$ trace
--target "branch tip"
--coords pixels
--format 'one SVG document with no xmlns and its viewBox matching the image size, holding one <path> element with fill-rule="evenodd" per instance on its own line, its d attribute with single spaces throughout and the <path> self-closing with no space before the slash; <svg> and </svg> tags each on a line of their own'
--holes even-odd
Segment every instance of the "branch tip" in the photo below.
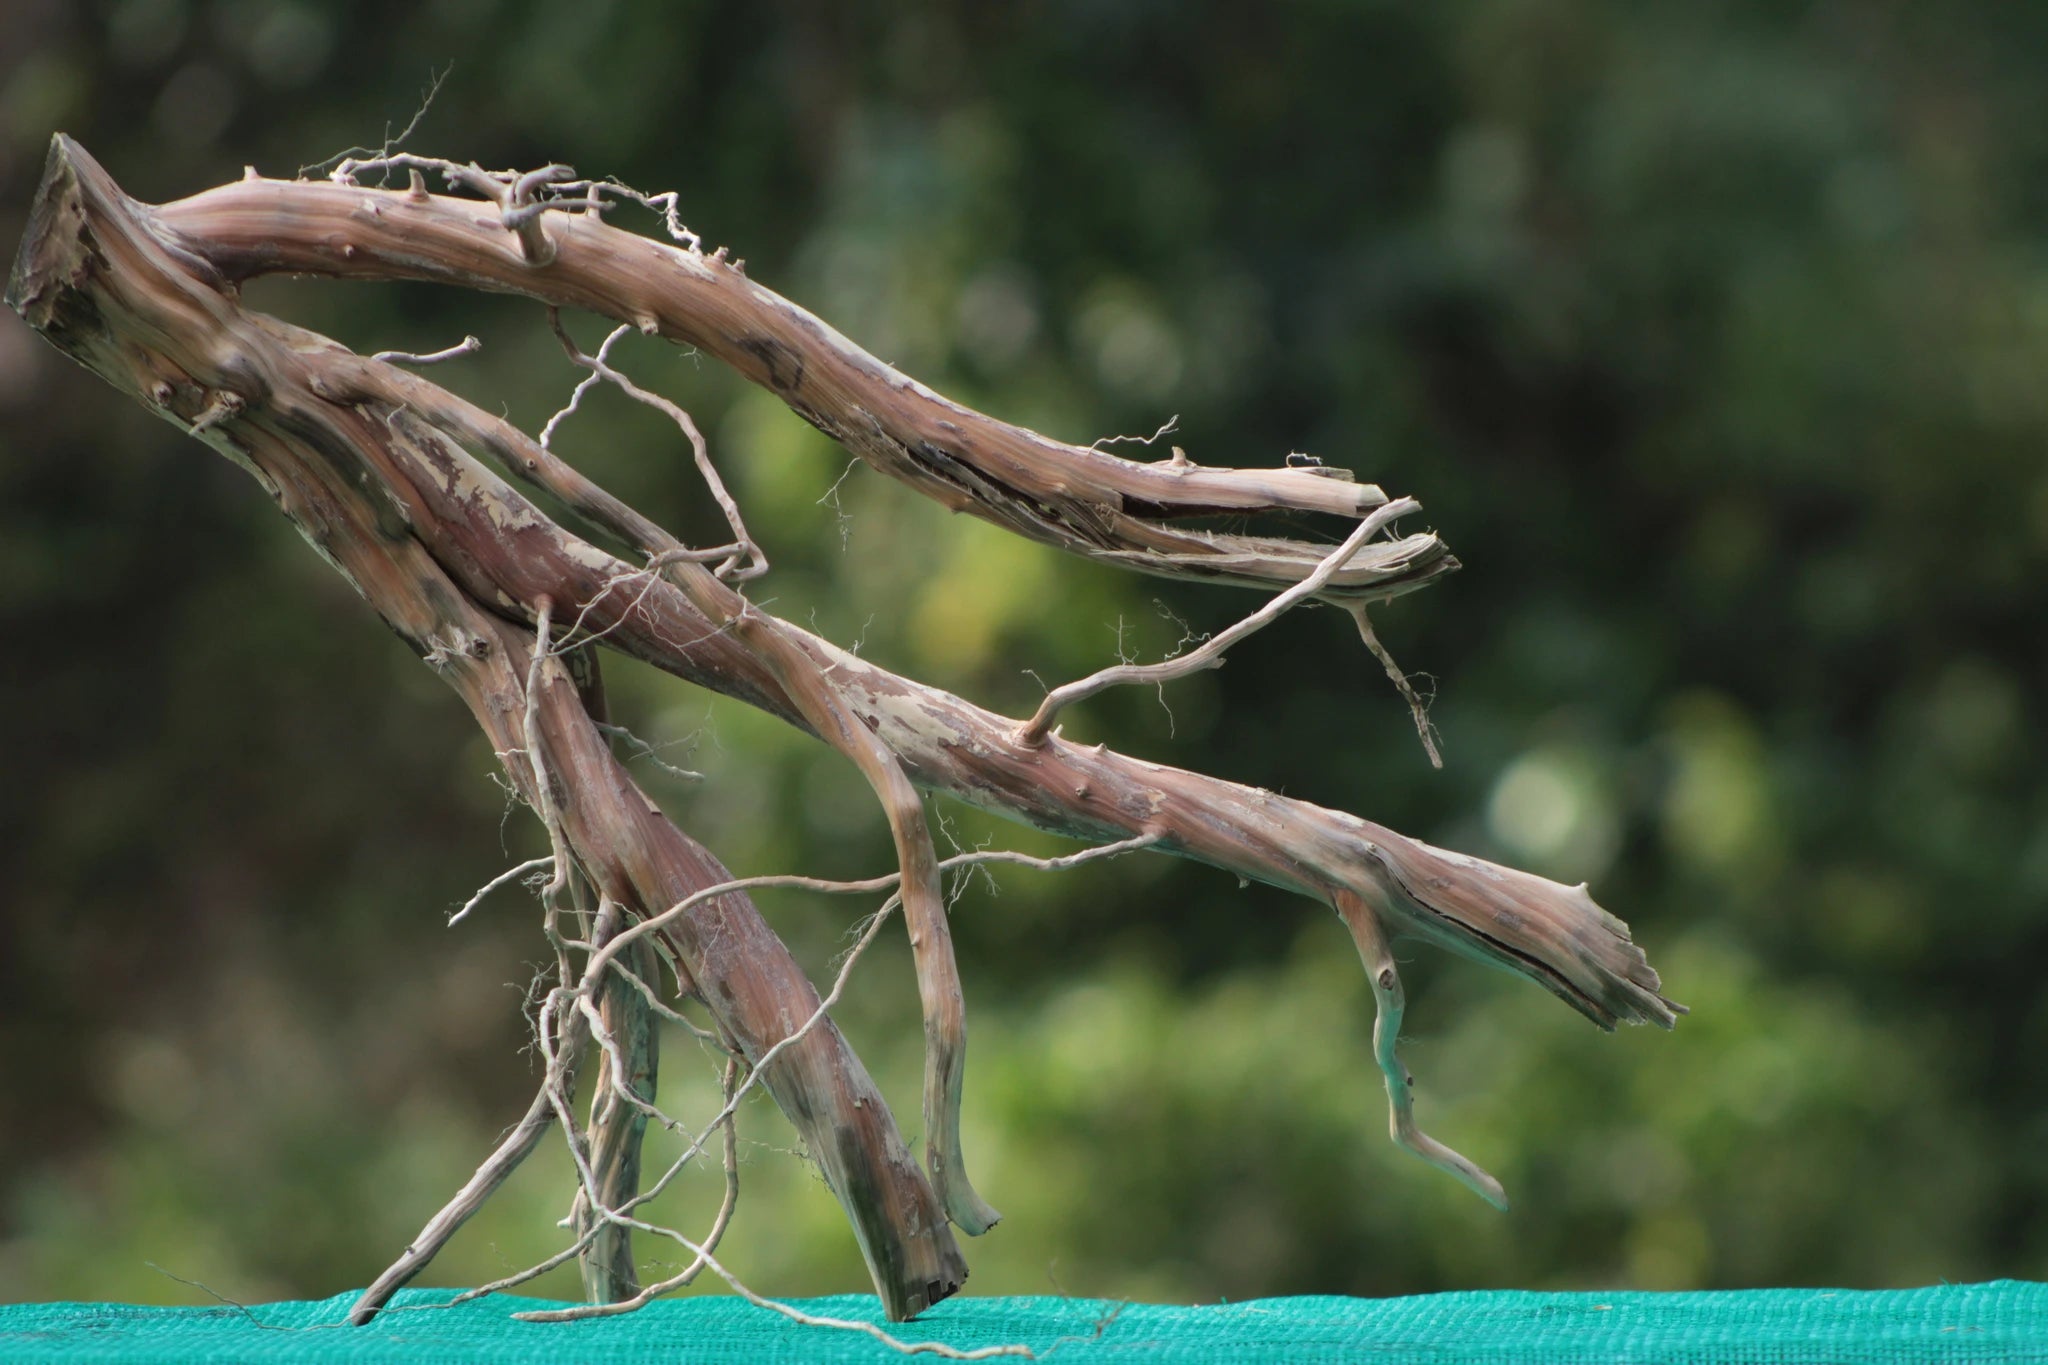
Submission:
<svg viewBox="0 0 2048 1365">
<path fill-rule="evenodd" d="M 1373 1040 L 1375 1059 L 1382 1073 L 1389 1102 L 1389 1133 L 1397 1144 L 1426 1163 L 1453 1176 L 1495 1208 L 1504 1211 L 1509 1207 L 1504 1189 L 1494 1177 L 1467 1158 L 1428 1135 L 1418 1126 L 1413 1113 L 1413 1077 L 1398 1058 L 1399 1034 L 1405 1012 L 1405 994 L 1387 937 L 1374 913 L 1356 892 L 1341 889 L 1332 896 L 1334 905 L 1352 935 L 1372 987 L 1376 1011 Z"/>
</svg>

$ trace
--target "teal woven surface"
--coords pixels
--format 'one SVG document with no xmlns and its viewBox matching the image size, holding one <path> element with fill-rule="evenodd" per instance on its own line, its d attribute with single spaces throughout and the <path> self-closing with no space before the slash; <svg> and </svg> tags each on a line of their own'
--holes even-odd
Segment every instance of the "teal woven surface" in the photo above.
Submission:
<svg viewBox="0 0 2048 1365">
<path fill-rule="evenodd" d="M 940 1342 L 960 1350 L 1015 1343 L 1062 1362 L 1417 1362 L 1713 1362 L 2048 1362 L 2048 1284 L 2004 1281 L 1897 1291 L 1780 1290 L 1681 1294 L 1474 1292 L 1379 1300 L 1303 1296 L 1198 1308 L 1047 1298 L 961 1298 L 942 1304 L 916 1323 L 891 1328 L 906 1342 Z M 509 1315 L 537 1301 L 505 1297 L 442 1308 L 447 1291 L 406 1291 L 386 1314 L 365 1329 L 342 1325 L 353 1296 L 235 1308 L 156 1308 L 102 1304 L 0 1305 L 0 1360 L 7 1364 L 264 1365 L 268 1362 L 346 1362 L 350 1365 L 572 1365 L 902 1361 L 902 1357 L 860 1333 L 799 1325 L 733 1298 L 704 1297 L 658 1302 L 632 1315 L 567 1324 L 523 1324 Z M 806 1312 L 882 1323 L 873 1297 L 846 1296 L 800 1301 Z"/>
</svg>

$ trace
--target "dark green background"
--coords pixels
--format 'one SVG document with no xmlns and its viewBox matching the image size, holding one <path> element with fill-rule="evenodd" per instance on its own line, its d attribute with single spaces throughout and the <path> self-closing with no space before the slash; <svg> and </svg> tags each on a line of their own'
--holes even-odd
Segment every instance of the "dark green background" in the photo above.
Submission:
<svg viewBox="0 0 2048 1365">
<path fill-rule="evenodd" d="M 1380 613 L 1402 662 L 1434 676 L 1448 768 L 1428 769 L 1400 704 L 1336 613 L 1302 611 L 1187 684 L 1089 702 L 1068 732 L 1354 811 L 1442 844 L 1593 884 L 1695 1012 L 1675 1032 L 1602 1036 L 1529 984 L 1416 952 L 1409 1051 L 1426 1123 L 1504 1178 L 1517 1207 L 1504 1217 L 1390 1146 L 1369 1046 L 1370 994 L 1327 912 L 1199 868 L 1139 858 L 1058 877 L 1006 871 L 955 910 L 973 1030 L 966 1131 L 978 1185 L 1010 1217 L 970 1251 L 975 1291 L 1180 1299 L 1507 1286 L 1897 1285 L 2048 1272 L 2048 791 L 2042 764 L 2048 479 L 2048 7 L 2000 4 L 908 4 L 862 19 L 837 4 L 16 2 L 0 32 L 0 235 L 11 252 L 52 130 L 72 132 L 139 198 L 173 199 L 256 167 L 277 175 L 405 123 L 433 71 L 455 64 L 411 147 L 500 167 L 558 161 L 680 194 L 688 223 L 876 353 L 959 399 L 1072 440 L 1152 429 L 1174 412 L 1197 461 L 1256 466 L 1304 449 L 1421 501 L 1467 570 Z M 240 1299 L 326 1295 L 371 1279 L 525 1102 L 519 994 L 542 950 L 531 905 L 507 896 L 451 931 L 445 914 L 537 840 L 463 711 L 231 467 L 68 365 L 9 316 L 0 335 L 0 1297 L 204 1298 L 162 1270 Z M 1117 577 L 940 511 L 859 469 L 819 435 L 712 363 L 633 338 L 622 363 L 694 409 L 777 566 L 754 595 L 875 659 L 1015 714 L 1054 681 L 1224 625 L 1257 598 Z M 884 827 L 849 766 L 775 723 L 621 665 L 616 704 L 705 782 L 645 778 L 678 818 L 742 872 L 875 873 L 888 863 Z M 573 385 L 535 306 L 416 287 L 265 282 L 250 298 L 364 349 L 486 345 L 437 378 L 534 425 Z M 850 1235 L 771 1108 L 752 1110 L 733 1264 L 770 1293 L 862 1288 Z M 608 485 L 686 533 L 710 526 L 681 442 L 653 416 L 601 394 L 561 447 Z M 430 1271 L 431 1283 L 475 1283 L 544 1253 L 567 1206 L 564 1162 L 551 1150 Z M 908 957 L 893 937 L 858 976 L 843 1019 L 913 1129 L 919 1043 Z M 819 970 L 860 907 L 789 896 L 763 906 Z M 663 1095 L 703 1115 L 713 1064 L 672 1039 Z M 957 839 L 1058 847 L 941 804 Z M 685 1179 L 675 1215 L 700 1221 L 717 1182 Z"/>
</svg>

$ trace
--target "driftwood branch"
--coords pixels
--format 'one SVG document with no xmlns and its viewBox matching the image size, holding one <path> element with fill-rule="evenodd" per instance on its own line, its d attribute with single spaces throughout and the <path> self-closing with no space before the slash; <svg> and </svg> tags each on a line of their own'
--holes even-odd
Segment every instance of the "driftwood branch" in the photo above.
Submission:
<svg viewBox="0 0 2048 1365">
<path fill-rule="evenodd" d="M 8 297 L 34 325 L 121 390 L 139 395 L 254 474 L 311 542 L 462 696 L 500 753 L 525 751 L 530 630 L 481 605 L 430 556 L 399 490 L 410 480 L 385 457 L 443 439 L 393 407 L 375 411 L 329 401 L 332 379 L 321 374 L 332 344 L 292 354 L 303 334 L 243 311 L 198 262 L 164 241 L 81 150 L 58 143 Z M 764 1080 L 845 1206 L 890 1315 L 907 1318 L 956 1289 L 967 1273 L 936 1200 L 863 1067 L 828 1020 L 773 1061 Z M 575 859 L 603 893 L 645 917 L 729 876 L 708 853 L 668 822 L 615 761 L 558 660 L 543 662 L 536 735 L 566 800 L 543 798 L 526 763 L 507 764 L 531 805 L 553 804 Z M 721 1027 L 750 1060 L 769 1053 L 817 1003 L 810 982 L 742 893 L 703 901 L 664 927 L 663 940 Z M 232 382 L 260 396 L 253 413 Z"/>
<path fill-rule="evenodd" d="M 566 172 L 496 173 L 408 156 L 368 164 L 410 173 L 406 190 L 362 188 L 346 163 L 331 184 L 248 179 L 157 209 L 133 203 L 78 145 L 57 138 L 6 298 L 49 341 L 250 472 L 312 545 L 465 701 L 552 840 L 544 900 L 558 983 L 540 1017 L 550 1068 L 533 1110 L 356 1309 L 361 1321 L 424 1262 L 558 1116 L 579 1168 L 582 1251 L 613 1230 L 669 1235 L 722 1276 L 711 1247 L 632 1215 L 674 1172 L 639 1193 L 607 1164 L 605 1124 L 587 1137 L 571 1117 L 572 1059 L 594 1037 L 601 1055 L 593 1116 L 650 1118 L 625 1000 L 651 998 L 643 946 L 655 947 L 745 1072 L 733 1095 L 760 1081 L 791 1120 L 847 1214 L 890 1317 L 907 1318 L 956 1289 L 967 1272 L 947 1223 L 976 1234 L 997 1218 L 968 1183 L 958 1139 L 965 1012 L 922 795 L 934 791 L 1111 850 L 1151 847 L 1310 896 L 1336 909 L 1358 943 L 1379 1009 L 1374 1043 L 1398 1143 L 1499 1203 L 1498 1184 L 1415 1126 L 1410 1080 L 1396 1053 L 1404 1002 L 1387 942 L 1406 933 L 1531 978 L 1600 1025 L 1671 1022 L 1678 1012 L 1624 926 L 1577 888 L 1444 851 L 1342 812 L 1064 740 L 1050 724 L 1058 707 L 1116 681 L 1161 680 L 1220 662 L 1223 650 L 1309 596 L 1345 606 L 1385 665 L 1363 610 L 1456 567 L 1435 534 L 1372 538 L 1412 504 L 1313 463 L 1261 469 L 1203 467 L 1182 457 L 1149 464 L 1051 440 L 956 405 L 884 365 L 695 241 L 668 196 L 643 196 Z M 758 553 L 732 505 L 733 545 L 689 547 L 588 479 L 538 440 L 417 375 L 240 306 L 239 282 L 272 271 L 444 281 L 588 310 L 723 358 L 871 464 L 947 504 L 1061 549 L 1154 574 L 1248 584 L 1278 594 L 1264 608 L 1183 658 L 1072 683 L 1023 723 L 891 673 L 757 608 L 739 588 Z M 890 877 L 912 938 L 925 1021 L 927 1177 L 807 978 L 722 865 L 658 812 L 612 754 L 595 671 L 599 643 L 777 715 L 845 753 L 868 781 L 890 822 L 898 865 Z M 1318 512 L 1354 522 L 1343 545 L 1202 530 L 1189 519 L 1225 512 Z M 641 557 L 636 565 L 548 519 L 513 483 L 541 488 Z M 624 200 L 659 211 L 673 245 L 607 226 L 601 211 Z M 604 1295 L 638 1301 L 615 1246 L 601 1257 Z M 568 345 L 591 378 L 630 385 L 606 359 Z M 435 172 L 488 203 L 427 193 L 421 172 Z M 702 438 L 683 413 L 680 425 L 723 504 Z M 598 902 L 594 919 L 560 903 L 586 881 Z"/>
<path fill-rule="evenodd" d="M 775 393 L 803 418 L 880 471 L 916 487 L 943 504 L 1079 555 L 1164 576 L 1282 588 L 1313 573 L 1328 548 L 1297 539 L 1211 532 L 1174 523 L 1222 513 L 1317 512 L 1356 519 L 1388 500 L 1382 491 L 1333 466 L 1211 467 L 1180 459 L 1141 464 L 1098 449 L 1062 443 L 953 403 L 863 351 L 816 317 L 754 282 L 722 255 L 649 240 L 610 226 L 587 209 L 589 182 L 567 182 L 564 197 L 527 223 L 546 234 L 553 259 L 539 269 L 496 219 L 479 219 L 476 200 L 358 187 L 348 177 L 394 165 L 436 172 L 496 203 L 514 178 L 420 157 L 338 168 L 337 183 L 261 180 L 235 182 L 156 210 L 157 222 L 228 282 L 271 273 L 434 280 L 586 310 L 701 350 Z M 1325 597 L 1380 599 L 1411 591 L 1458 567 L 1438 536 L 1420 532 L 1357 556 L 1323 591 Z"/>
</svg>

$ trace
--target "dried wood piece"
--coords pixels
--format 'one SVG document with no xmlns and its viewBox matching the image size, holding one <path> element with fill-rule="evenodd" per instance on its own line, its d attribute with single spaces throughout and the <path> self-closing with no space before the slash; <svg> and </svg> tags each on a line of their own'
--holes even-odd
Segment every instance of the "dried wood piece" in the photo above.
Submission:
<svg viewBox="0 0 2048 1365">
<path fill-rule="evenodd" d="M 597 221 L 611 191 L 557 169 L 504 175 L 418 158 L 385 158 L 389 169 L 438 169 L 501 207 L 497 221 L 477 222 L 474 202 L 406 191 L 249 180 L 153 211 L 131 203 L 79 147 L 57 139 L 7 298 L 51 342 L 250 471 L 309 541 L 466 701 L 552 840 L 544 898 L 558 984 L 539 1016 L 549 1071 L 533 1110 L 356 1309 L 364 1318 L 444 1240 L 556 1117 L 563 1118 L 588 1216 L 571 1255 L 614 1233 L 658 1232 L 693 1250 L 693 1266 L 729 1275 L 711 1254 L 730 1207 L 703 1243 L 636 1217 L 679 1166 L 636 1195 L 572 1118 L 573 1060 L 585 1036 L 598 1039 L 605 1075 L 595 1114 L 652 1113 L 616 1001 L 652 998 L 638 944 L 655 943 L 745 1069 L 733 1096 L 760 1082 L 795 1124 L 849 1217 L 889 1315 L 907 1318 L 956 1289 L 966 1272 L 946 1220 L 977 1233 L 997 1217 L 969 1186 L 957 1141 L 965 1015 L 920 788 L 947 793 L 1019 821 L 1121 850 L 1152 846 L 1333 905 L 1359 945 L 1380 1010 L 1374 1052 L 1388 1089 L 1395 1140 L 1498 1202 L 1499 1186 L 1414 1126 L 1411 1083 L 1395 1052 L 1404 1005 L 1388 942 L 1409 933 L 1532 978 L 1599 1024 L 1673 1022 L 1678 1012 L 1624 926 L 1576 888 L 1434 848 L 1341 812 L 1065 740 L 1050 725 L 1058 707 L 1116 681 L 1159 680 L 1221 661 L 1224 649 L 1310 595 L 1352 608 L 1369 646 L 1365 604 L 1414 588 L 1455 565 L 1432 534 L 1374 543 L 1381 526 L 1414 505 L 1316 469 L 1213 470 L 1176 458 L 1143 465 L 1004 425 L 938 398 L 697 247 L 666 198 L 630 196 L 665 213 L 676 247 L 632 237 Z M 1171 576 L 1215 577 L 1280 590 L 1266 607 L 1178 661 L 1106 671 L 1062 690 L 1022 724 L 879 668 L 754 606 L 734 584 L 750 542 L 732 507 L 733 546 L 687 547 L 519 430 L 413 374 L 241 307 L 232 284 L 268 270 L 443 279 L 600 311 L 722 356 L 875 464 L 953 505 L 1079 554 Z M 745 884 L 661 815 L 612 754 L 592 646 L 603 643 L 774 714 L 834 745 L 860 768 L 890 819 L 898 870 L 860 885 L 896 888 L 912 935 L 927 1032 L 927 1182 L 865 1072 L 829 1020 L 817 993 L 752 906 Z M 1174 519 L 1230 510 L 1335 512 L 1357 523 L 1343 546 L 1185 530 Z M 631 565 L 559 527 L 478 456 L 540 486 L 644 557 Z M 615 1243 L 598 1257 L 606 1294 L 639 1300 Z M 582 877 L 599 897 L 598 926 L 559 901 Z M 731 1101 L 685 1156 L 688 1161 L 731 1118 Z"/>
<path fill-rule="evenodd" d="M 534 688 L 526 685 L 536 657 L 527 628 L 492 613 L 447 575 L 424 541 L 454 557 L 457 533 L 404 510 L 400 459 L 447 439 L 386 409 L 374 412 L 343 398 L 327 362 L 343 352 L 333 344 L 244 311 L 194 259 L 170 245 L 80 148 L 57 140 L 6 298 L 47 338 L 121 390 L 148 400 L 182 423 L 225 411 L 199 428 L 202 440 L 252 473 L 311 543 L 462 697 L 499 753 L 542 752 L 563 799 L 534 788 L 535 767 L 516 761 L 506 768 L 536 810 L 551 804 L 575 861 L 603 893 L 644 917 L 659 913 L 699 888 L 731 880 L 717 860 L 666 820 L 614 759 L 560 660 L 542 656 Z M 888 1313 L 904 1320 L 957 1290 L 967 1272 L 936 1199 L 867 1073 L 829 1019 L 767 1065 L 763 1078 L 845 1208 Z M 664 925 L 663 939 L 741 1054 L 758 1065 L 817 1007 L 817 992 L 743 893 L 706 899 Z M 528 734 L 529 697 L 539 699 Z"/>
<path fill-rule="evenodd" d="M 1388 500 L 1377 486 L 1328 477 L 1329 467 L 1227 468 L 1180 460 L 1145 463 L 1047 438 L 956 404 L 877 359 L 798 306 L 748 279 L 719 253 L 649 240 L 610 226 L 575 199 L 538 206 L 554 255 L 546 268 L 535 268 L 498 222 L 479 220 L 476 201 L 327 182 L 257 180 L 226 185 L 154 210 L 158 221 L 179 243 L 230 282 L 279 271 L 360 279 L 428 279 L 581 308 L 703 351 L 772 391 L 807 421 L 873 466 L 953 508 L 1082 556 L 1157 575 L 1283 588 L 1314 573 L 1328 547 L 1293 538 L 1184 529 L 1175 520 L 1227 513 L 1316 512 L 1357 519 Z M 1438 536 L 1420 532 L 1358 554 L 1321 592 L 1325 598 L 1379 600 L 1411 591 L 1458 567 Z M 428 158 L 390 158 L 389 165 L 456 172 L 458 183 L 498 204 L 507 179 Z"/>
</svg>

